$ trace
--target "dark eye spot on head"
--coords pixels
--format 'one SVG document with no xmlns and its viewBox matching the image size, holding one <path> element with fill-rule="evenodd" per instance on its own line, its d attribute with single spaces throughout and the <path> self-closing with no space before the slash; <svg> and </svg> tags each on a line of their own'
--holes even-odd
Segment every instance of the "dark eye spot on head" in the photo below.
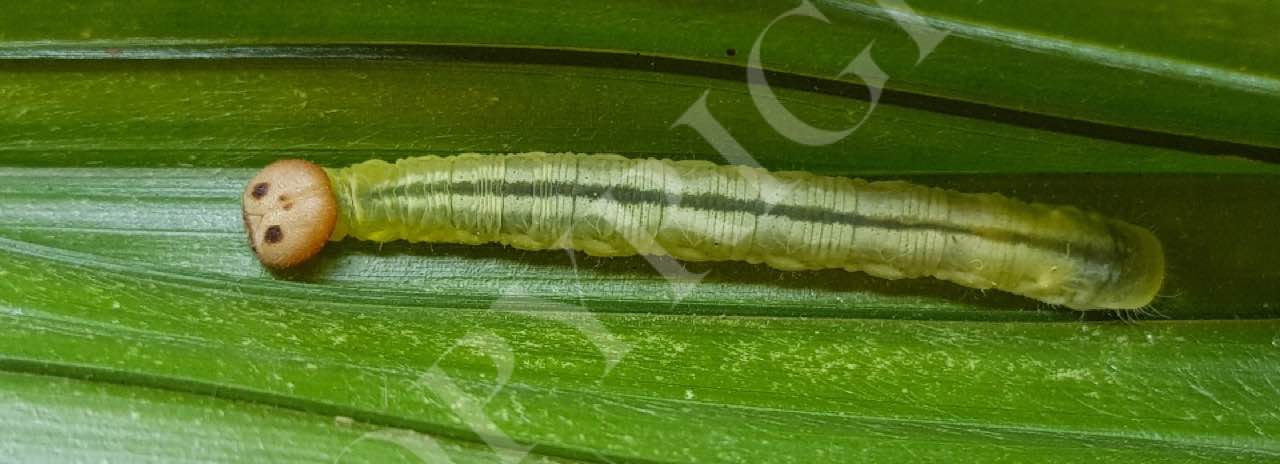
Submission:
<svg viewBox="0 0 1280 464">
<path fill-rule="evenodd" d="M 277 243 L 283 239 L 283 233 L 281 227 L 278 225 L 273 225 L 268 227 L 266 231 L 264 236 L 264 240 L 268 243 L 272 244 Z"/>
<path fill-rule="evenodd" d="M 737 52 L 735 48 L 729 48 L 725 50 L 725 55 L 729 57 L 733 57 L 736 56 Z"/>
<path fill-rule="evenodd" d="M 286 203 L 283 205 L 283 209 L 287 211 L 292 209 L 292 208 L 294 205 L 294 203 L 290 202 L 291 203 Z"/>
<path fill-rule="evenodd" d="M 256 199 L 260 199 L 268 193 L 269 188 L 269 184 L 265 182 L 261 182 L 254 186 L 252 192 L 252 196 Z"/>
</svg>

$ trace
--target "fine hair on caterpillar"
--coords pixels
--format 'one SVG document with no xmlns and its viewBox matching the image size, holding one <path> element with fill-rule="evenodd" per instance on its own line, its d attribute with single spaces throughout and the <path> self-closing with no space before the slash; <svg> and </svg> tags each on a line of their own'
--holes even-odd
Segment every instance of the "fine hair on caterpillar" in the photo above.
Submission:
<svg viewBox="0 0 1280 464">
<path fill-rule="evenodd" d="M 373 160 L 343 168 L 322 168 L 302 160 L 284 160 L 269 165 L 249 182 L 243 195 L 245 224 L 253 250 L 267 267 L 282 268 L 296 265 L 316 254 L 326 242 L 351 237 L 363 240 L 478 244 L 496 242 L 527 250 L 574 249 L 596 256 L 663 255 L 686 261 L 746 261 L 788 271 L 840 268 L 889 279 L 934 277 L 978 289 L 996 289 L 1075 309 L 1135 310 L 1149 306 L 1160 290 L 1165 271 L 1162 244 L 1146 229 L 1071 207 L 1028 203 L 989 193 L 965 193 L 895 181 L 869 181 L 799 172 L 771 172 L 758 168 L 707 162 L 630 158 L 611 154 L 534 153 L 499 155 L 422 156 L 390 162 Z"/>
</svg>

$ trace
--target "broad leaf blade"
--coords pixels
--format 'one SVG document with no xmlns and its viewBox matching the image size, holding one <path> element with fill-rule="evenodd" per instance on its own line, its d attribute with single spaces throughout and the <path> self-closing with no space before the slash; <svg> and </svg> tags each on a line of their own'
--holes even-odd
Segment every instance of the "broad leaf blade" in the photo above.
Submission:
<svg viewBox="0 0 1280 464">
<path fill-rule="evenodd" d="M 1098 1 L 1084 3 L 1055 0 L 1034 5 L 937 1 L 822 0 L 812 4 L 830 23 L 798 15 L 779 21 L 762 43 L 763 61 L 770 69 L 831 79 L 866 47 L 889 77 L 888 88 L 1084 121 L 1246 144 L 1236 145 L 1211 144 L 1204 149 L 1223 154 L 1250 154 L 1272 160 L 1280 159 L 1280 133 L 1271 122 L 1280 118 L 1280 53 L 1274 45 L 1280 10 L 1269 2 L 1227 0 L 1210 3 L 1182 0 L 1153 5 Z M 663 3 L 650 0 L 627 0 L 594 5 L 554 0 L 482 1 L 465 4 L 395 1 L 354 9 L 348 1 L 328 0 L 309 2 L 303 14 L 293 5 L 234 0 L 188 4 L 93 1 L 71 3 L 37 2 L 18 5 L 0 19 L 0 37 L 22 48 L 34 43 L 85 42 L 102 52 L 154 41 L 233 44 L 362 43 L 434 43 L 605 50 L 741 65 L 766 26 L 801 3 L 777 0 Z M 899 20 L 947 33 L 922 60 L 922 45 L 935 43 L 907 33 Z M 856 74 L 840 77 L 857 83 Z"/>
</svg>

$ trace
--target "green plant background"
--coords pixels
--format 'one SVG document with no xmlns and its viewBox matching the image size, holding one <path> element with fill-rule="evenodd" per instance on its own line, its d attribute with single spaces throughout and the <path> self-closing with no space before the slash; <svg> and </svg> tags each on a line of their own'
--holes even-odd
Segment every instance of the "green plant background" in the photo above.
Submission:
<svg viewBox="0 0 1280 464">
<path fill-rule="evenodd" d="M 187 5 L 176 2 L 27 2 L 0 16 L 0 431 L 0 455 L 8 459 L 413 461 L 431 443 L 457 462 L 500 462 L 488 441 L 500 432 L 533 449 L 528 461 L 649 462 L 927 460 L 970 462 L 1276 460 L 1280 452 L 1280 246 L 1276 242 L 1280 165 L 1280 52 L 1274 33 L 1280 10 L 1274 2 L 953 2 L 913 0 L 910 7 L 952 34 L 922 61 L 916 43 L 874 1 L 814 2 L 831 23 L 802 18 L 783 20 L 768 35 L 762 55 L 786 107 L 813 125 L 833 130 L 857 124 L 869 105 L 857 82 L 832 77 L 867 44 L 890 79 L 886 96 L 859 131 L 833 146 L 806 147 L 784 139 L 759 116 L 744 82 L 746 57 L 760 30 L 798 3 L 629 0 L 598 5 L 546 1 L 445 3 L 320 1 L 301 4 L 224 1 Z M 666 280 L 643 259 L 604 259 L 487 247 L 333 244 L 312 265 L 276 276 L 259 267 L 244 244 L 237 199 L 247 177 L 271 159 L 302 156 L 332 166 L 368 159 L 463 152 L 570 151 L 723 160 L 702 137 L 673 123 L 705 93 L 710 111 L 766 167 L 918 182 L 1080 206 L 1153 228 L 1168 248 L 1169 278 L 1155 315 L 1132 323 L 1112 313 L 1073 313 L 1012 296 L 968 290 L 933 281 L 885 281 L 843 272 L 785 273 L 752 266 L 695 264 L 696 286 Z M 421 379 L 435 365 L 479 402 L 490 425 L 478 428 Z M 454 344 L 477 332 L 497 336 L 514 354 L 512 377 L 503 383 L 490 357 Z M 578 327 L 593 320 L 630 350 L 607 354 Z"/>
</svg>

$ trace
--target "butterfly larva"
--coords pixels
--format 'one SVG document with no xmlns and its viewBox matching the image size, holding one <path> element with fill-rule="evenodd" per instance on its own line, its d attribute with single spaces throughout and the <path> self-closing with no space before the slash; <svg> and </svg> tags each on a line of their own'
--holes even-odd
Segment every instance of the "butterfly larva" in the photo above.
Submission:
<svg viewBox="0 0 1280 464">
<path fill-rule="evenodd" d="M 250 182 L 243 197 L 245 222 L 255 253 L 269 267 L 289 267 L 310 258 L 329 241 L 348 237 L 381 242 L 399 240 L 476 244 L 496 242 L 531 250 L 574 248 L 595 256 L 666 255 L 689 261 L 747 261 L 789 271 L 839 268 L 891 279 L 930 276 L 978 289 L 993 288 L 1076 309 L 1137 309 L 1152 302 L 1165 274 L 1161 243 L 1146 229 L 1069 207 L 1025 203 L 998 195 L 963 193 L 893 181 L 879 182 L 693 161 L 630 159 L 615 155 L 524 153 L 508 155 L 428 156 L 402 159 L 392 164 L 377 159 L 339 169 L 323 169 L 302 160 L 286 160 L 269 165 Z"/>
</svg>

